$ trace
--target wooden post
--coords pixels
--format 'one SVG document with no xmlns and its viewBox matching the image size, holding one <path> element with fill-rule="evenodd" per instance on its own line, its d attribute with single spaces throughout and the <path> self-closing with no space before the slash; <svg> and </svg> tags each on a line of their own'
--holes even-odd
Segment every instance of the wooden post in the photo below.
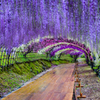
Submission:
<svg viewBox="0 0 100 100">
<path fill-rule="evenodd" d="M 76 78 L 79 77 L 77 78 L 81 77 L 78 75 L 78 71 L 75 72 L 75 76 Z"/>
<path fill-rule="evenodd" d="M 86 98 L 86 96 L 82 94 L 81 89 L 81 81 L 80 84 L 80 95 L 77 96 L 77 98 Z"/>
<path fill-rule="evenodd" d="M 78 62 L 76 62 L 76 66 L 78 66 Z"/>
<path fill-rule="evenodd" d="M 75 67 L 75 71 L 78 71 L 77 67 Z"/>
<path fill-rule="evenodd" d="M 79 83 L 77 87 L 76 85 L 76 88 L 83 87 L 83 85 L 81 85 L 81 81 L 79 79 Z"/>
<path fill-rule="evenodd" d="M 78 62 L 76 62 L 75 69 L 76 81 L 74 82 L 79 82 L 79 80 L 78 69 L 77 68 Z"/>
<path fill-rule="evenodd" d="M 79 78 L 77 77 L 75 81 L 75 82 L 79 82 Z"/>
</svg>

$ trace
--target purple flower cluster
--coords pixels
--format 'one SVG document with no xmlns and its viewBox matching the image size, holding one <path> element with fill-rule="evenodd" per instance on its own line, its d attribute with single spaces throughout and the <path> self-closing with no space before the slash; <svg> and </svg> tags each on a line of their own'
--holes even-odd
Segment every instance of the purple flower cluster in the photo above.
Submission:
<svg viewBox="0 0 100 100">
<path fill-rule="evenodd" d="M 100 12 L 98 8 L 99 8 L 100 1 L 98 0 L 77 0 L 51 0 L 1 0 L 0 5 L 0 24 L 1 22 L 0 31 L 0 47 L 10 48 L 17 47 L 21 44 L 25 44 L 31 40 L 34 39 L 38 38 L 38 36 L 42 37 L 47 36 L 52 36 L 55 38 L 53 39 L 49 39 L 47 38 L 43 40 L 40 40 L 40 42 L 39 46 L 35 45 L 37 47 L 30 47 L 29 46 L 30 50 L 33 48 L 34 53 L 35 52 L 40 49 L 49 45 L 60 42 L 67 42 L 73 44 L 82 48 L 87 52 L 89 57 L 91 52 L 90 51 L 85 45 L 80 43 L 81 41 L 90 45 L 91 50 L 96 49 L 98 53 L 99 49 L 100 38 L 99 40 L 100 34 Z M 70 39 L 65 39 L 69 37 Z M 78 41 L 73 41 L 73 40 L 77 40 Z"/>
<path fill-rule="evenodd" d="M 76 54 L 77 55 L 77 54 L 81 54 L 84 53 L 87 58 L 88 55 L 85 52 L 85 51 L 77 47 L 76 46 L 70 45 L 70 44 L 66 46 L 61 46 L 61 48 L 60 48 L 51 52 L 51 55 L 54 56 L 56 52 L 63 49 L 66 49 L 69 48 L 69 49 L 74 49 L 75 50 L 81 51 L 77 53 L 77 52 L 74 51 L 75 53 L 71 53 L 71 54 L 74 54 L 75 55 Z M 70 54 L 70 53 L 69 54 Z"/>
</svg>

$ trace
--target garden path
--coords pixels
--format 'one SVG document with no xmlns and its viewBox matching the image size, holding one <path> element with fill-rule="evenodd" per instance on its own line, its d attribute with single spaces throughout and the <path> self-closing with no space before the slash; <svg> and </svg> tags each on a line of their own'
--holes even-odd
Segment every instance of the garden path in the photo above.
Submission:
<svg viewBox="0 0 100 100">
<path fill-rule="evenodd" d="M 74 77 L 73 73 L 75 64 L 61 64 L 60 66 L 56 67 L 52 70 L 48 72 L 34 81 L 21 88 L 7 96 L 8 97 L 6 97 L 1 100 L 72 100 L 73 93 L 74 83 Z"/>
</svg>

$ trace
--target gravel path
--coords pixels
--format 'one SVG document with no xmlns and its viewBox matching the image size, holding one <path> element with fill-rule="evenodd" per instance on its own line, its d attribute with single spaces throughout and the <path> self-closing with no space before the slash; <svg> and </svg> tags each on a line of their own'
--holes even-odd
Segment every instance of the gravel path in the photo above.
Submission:
<svg viewBox="0 0 100 100">
<path fill-rule="evenodd" d="M 95 72 L 89 72 L 85 73 L 80 73 L 79 75 L 81 80 L 81 84 L 85 86 L 82 88 L 82 92 L 85 96 L 86 94 L 86 98 L 82 98 L 79 100 L 100 100 L 100 81 L 99 77 L 96 76 Z M 91 70 L 92 71 L 91 67 L 87 65 L 88 66 L 80 67 L 80 63 L 78 67 L 78 72 L 86 71 Z M 78 88 L 77 87 L 76 94 L 79 95 L 79 93 L 80 93 Z"/>
</svg>

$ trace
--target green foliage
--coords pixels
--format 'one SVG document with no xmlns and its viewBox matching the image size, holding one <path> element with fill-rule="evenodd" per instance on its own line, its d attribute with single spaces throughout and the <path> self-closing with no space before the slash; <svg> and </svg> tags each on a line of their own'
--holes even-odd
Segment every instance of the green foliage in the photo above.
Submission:
<svg viewBox="0 0 100 100">
<path fill-rule="evenodd" d="M 98 69 L 98 66 L 94 66 L 96 67 L 93 67 L 93 69 Z"/>
<path fill-rule="evenodd" d="M 0 66 L 0 75 L 2 72 L 2 68 Z"/>
<path fill-rule="evenodd" d="M 41 59 L 48 60 L 50 59 L 50 57 L 46 58 L 46 54 L 30 53 L 28 53 L 25 58 L 23 55 L 24 54 L 20 52 L 16 52 L 15 55 L 16 55 L 15 58 L 14 57 L 15 56 L 11 55 L 10 56 L 9 60 L 9 64 L 13 64 L 12 63 L 14 64 L 16 62 L 21 62 L 32 61 L 37 59 L 37 60 Z M 8 60 L 7 57 L 8 57 L 5 52 L 1 53 L 0 51 L 0 55 L 1 63 L 0 64 L 4 66 L 8 64 Z M 74 59 L 69 56 L 71 55 L 67 55 L 63 54 L 60 59 L 62 60 L 66 60 L 65 59 L 69 61 L 70 62 L 72 62 L 72 59 Z M 53 60 L 58 60 L 58 58 L 56 58 L 56 56 L 51 59 Z M 48 64 L 49 66 L 50 68 L 50 64 Z M 10 58 L 11 58 L 13 58 L 15 59 L 11 59 Z"/>
<path fill-rule="evenodd" d="M 50 68 L 52 66 L 51 63 L 51 62 L 45 60 L 43 61 L 46 66 L 46 68 Z"/>
<path fill-rule="evenodd" d="M 18 64 L 14 64 L 13 71 L 15 73 L 22 75 L 22 73 L 23 73 Z"/>
<path fill-rule="evenodd" d="M 41 59 L 46 59 L 46 54 L 42 54 L 34 53 L 28 53 L 26 56 L 28 59 L 32 61 L 38 59 L 36 60 Z"/>
<path fill-rule="evenodd" d="M 78 57 L 77 60 L 82 62 L 86 61 L 86 58 L 84 58 Z"/>
<path fill-rule="evenodd" d="M 42 65 L 39 61 L 35 61 L 34 64 L 38 66 L 42 66 Z"/>
<path fill-rule="evenodd" d="M 60 63 L 59 61 L 52 61 L 52 64 L 57 65 L 61 64 Z"/>
<path fill-rule="evenodd" d="M 67 61 L 63 60 L 58 61 L 61 63 L 59 64 L 67 63 Z"/>
<path fill-rule="evenodd" d="M 82 53 L 81 58 L 85 58 L 85 55 L 83 54 Z"/>
<path fill-rule="evenodd" d="M 96 58 L 96 59 L 94 60 L 95 66 L 99 66 L 100 64 L 99 54 L 98 56 L 97 52 L 94 51 L 93 53 Z"/>
<path fill-rule="evenodd" d="M 53 59 L 52 64 L 57 65 L 61 64 L 68 63 L 72 62 L 72 58 L 69 62 L 69 60 L 63 60 L 59 59 L 61 60 L 54 60 Z"/>
</svg>

